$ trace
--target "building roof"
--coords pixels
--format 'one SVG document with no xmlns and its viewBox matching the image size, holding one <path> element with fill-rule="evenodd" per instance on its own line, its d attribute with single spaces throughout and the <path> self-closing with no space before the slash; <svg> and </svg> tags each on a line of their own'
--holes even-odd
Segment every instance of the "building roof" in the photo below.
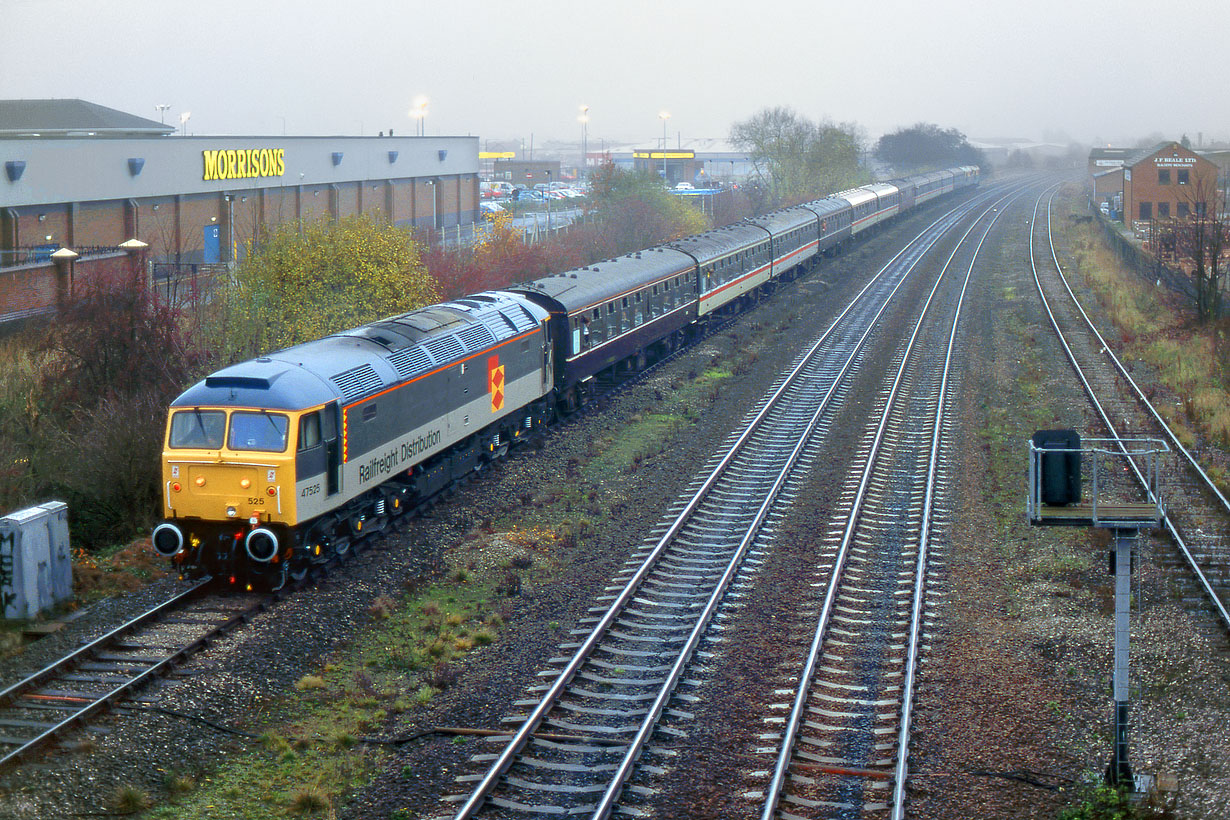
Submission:
<svg viewBox="0 0 1230 820">
<path fill-rule="evenodd" d="M 1111 148 L 1094 148 L 1090 151 L 1089 158 L 1090 161 L 1103 160 L 1122 160 L 1133 153 L 1133 149 L 1123 148 Z"/>
<path fill-rule="evenodd" d="M 117 136 L 156 136 L 175 133 L 174 127 L 83 100 L 79 99 L 31 99 L 27 100 L 0 100 L 0 137 Z"/>
</svg>

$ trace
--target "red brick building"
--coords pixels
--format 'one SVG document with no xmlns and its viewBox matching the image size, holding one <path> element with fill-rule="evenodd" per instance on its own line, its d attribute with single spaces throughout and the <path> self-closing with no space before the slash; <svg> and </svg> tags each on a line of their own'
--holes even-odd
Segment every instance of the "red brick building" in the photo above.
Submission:
<svg viewBox="0 0 1230 820">
<path fill-rule="evenodd" d="M 1218 166 L 1176 142 L 1164 142 L 1125 158 L 1123 168 L 1123 217 L 1125 225 L 1142 227 L 1153 219 L 1179 218 L 1216 208 L 1218 197 Z"/>
</svg>

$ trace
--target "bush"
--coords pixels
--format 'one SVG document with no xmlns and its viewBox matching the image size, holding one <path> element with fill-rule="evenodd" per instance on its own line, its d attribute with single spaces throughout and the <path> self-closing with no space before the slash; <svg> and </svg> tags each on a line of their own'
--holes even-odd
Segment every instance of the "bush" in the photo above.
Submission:
<svg viewBox="0 0 1230 820">
<path fill-rule="evenodd" d="M 159 458 L 166 404 L 201 369 L 202 355 L 181 325 L 180 316 L 148 287 L 140 266 L 125 258 L 92 273 L 43 333 L 11 339 L 12 357 L 4 356 L 0 382 L 0 451 L 14 456 L 0 467 L 0 497 L 9 509 L 60 497 L 69 504 L 72 542 L 90 549 L 125 541 L 152 523 L 158 511 Z"/>
</svg>

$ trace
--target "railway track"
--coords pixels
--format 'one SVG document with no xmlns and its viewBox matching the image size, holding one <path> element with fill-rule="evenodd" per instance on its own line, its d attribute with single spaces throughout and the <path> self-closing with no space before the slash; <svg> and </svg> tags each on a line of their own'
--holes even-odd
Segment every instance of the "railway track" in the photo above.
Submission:
<svg viewBox="0 0 1230 820">
<path fill-rule="evenodd" d="M 272 595 L 220 596 L 207 594 L 210 580 L 201 581 L 0 692 L 0 768 L 16 764 L 67 733 L 87 727 L 87 722 L 158 678 L 168 676 L 189 657 L 209 645 L 211 641 L 251 619 L 270 604 Z"/>
<path fill-rule="evenodd" d="M 1162 472 L 1160 488 L 1165 503 L 1164 528 L 1171 536 L 1181 562 L 1191 574 L 1203 607 L 1210 612 L 1226 634 L 1230 634 L 1230 545 L 1223 534 L 1230 525 L 1230 502 L 1216 487 L 1195 458 L 1165 422 L 1079 303 L 1063 272 L 1054 243 L 1051 215 L 1055 186 L 1037 197 L 1030 237 L 1030 259 L 1039 296 L 1066 355 L 1091 402 L 1095 414 L 1113 439 L 1123 435 L 1144 435 L 1166 440 L 1176 455 Z M 1038 215 L 1044 197 L 1046 201 L 1045 235 L 1047 250 L 1040 265 L 1033 241 L 1039 232 Z M 1052 298 L 1047 294 L 1066 294 L 1066 298 Z M 1144 487 L 1144 480 L 1138 469 L 1136 475 Z"/>
<path fill-rule="evenodd" d="M 472 478 L 468 476 L 355 540 L 302 578 L 287 578 L 283 587 L 268 593 L 238 592 L 210 595 L 213 578 L 198 579 L 145 612 L 94 639 L 0 691 L 0 770 L 14 766 L 73 732 L 90 728 L 87 722 L 134 695 L 154 681 L 167 676 L 218 637 L 245 624 L 286 595 L 320 579 L 334 564 L 347 562 L 406 521 L 434 506 Z M 690 348 L 689 344 L 636 372 L 603 382 L 603 388 L 577 412 L 557 422 L 565 424 L 583 414 L 600 411 L 603 401 L 613 392 L 645 378 Z M 726 329 L 739 317 L 735 316 L 713 324 L 700 340 Z"/>
<path fill-rule="evenodd" d="M 575 654 L 554 659 L 555 668 L 540 674 L 555 681 L 534 689 L 542 696 L 517 703 L 530 711 L 507 719 L 519 727 L 500 752 L 476 756 L 473 762 L 486 764 L 486 773 L 461 779 L 476 784 L 471 792 L 447 798 L 461 805 L 454 817 L 581 814 L 607 818 L 615 808 L 637 814 L 637 802 L 651 795 L 652 789 L 631 783 L 635 772 L 661 772 L 645 760 L 670 752 L 655 745 L 654 737 L 681 735 L 671 721 L 686 720 L 693 674 L 708 655 L 699 647 L 720 638 L 721 617 L 738 608 L 739 591 L 769 554 L 774 525 L 788 508 L 798 480 L 810 465 L 809 446 L 823 435 L 886 307 L 925 254 L 977 205 L 968 202 L 944 215 L 919 235 L 866 286 L 718 452 L 619 576 L 603 602 L 574 634 L 584 639 L 564 647 Z"/>
<path fill-rule="evenodd" d="M 944 522 L 936 510 L 944 474 L 951 372 L 964 296 L 982 245 L 1006 203 L 1020 195 L 1015 191 L 987 208 L 969 228 L 945 264 L 897 360 L 896 373 L 884 388 L 842 492 L 844 512 L 833 520 L 818 559 L 817 576 L 822 593 L 806 658 L 792 678 L 796 681 L 789 713 L 780 732 L 761 737 L 778 739 L 776 762 L 764 793 L 760 818 L 852 817 L 889 812 L 894 820 L 903 817 L 915 673 L 919 662 L 927 580 L 935 550 L 944 540 Z M 981 221 L 986 221 L 963 276 L 946 276 L 959 250 Z"/>
</svg>

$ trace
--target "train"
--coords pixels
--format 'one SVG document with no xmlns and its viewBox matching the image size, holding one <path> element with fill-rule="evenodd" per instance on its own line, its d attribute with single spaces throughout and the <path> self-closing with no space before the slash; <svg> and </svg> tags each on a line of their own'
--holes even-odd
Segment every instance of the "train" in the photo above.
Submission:
<svg viewBox="0 0 1230 820">
<path fill-rule="evenodd" d="M 609 381 L 645 368 L 761 298 L 862 234 L 926 202 L 979 184 L 979 167 L 963 166 L 864 186 L 506 289 L 473 294 L 384 319 L 222 368 L 181 393 L 168 408 L 162 457 L 162 522 L 151 532 L 152 547 L 185 577 L 212 576 L 240 589 L 277 589 L 349 550 L 359 537 L 382 528 L 450 485 L 475 474 L 518 443 L 541 435 L 552 420 L 578 411 Z"/>
</svg>

